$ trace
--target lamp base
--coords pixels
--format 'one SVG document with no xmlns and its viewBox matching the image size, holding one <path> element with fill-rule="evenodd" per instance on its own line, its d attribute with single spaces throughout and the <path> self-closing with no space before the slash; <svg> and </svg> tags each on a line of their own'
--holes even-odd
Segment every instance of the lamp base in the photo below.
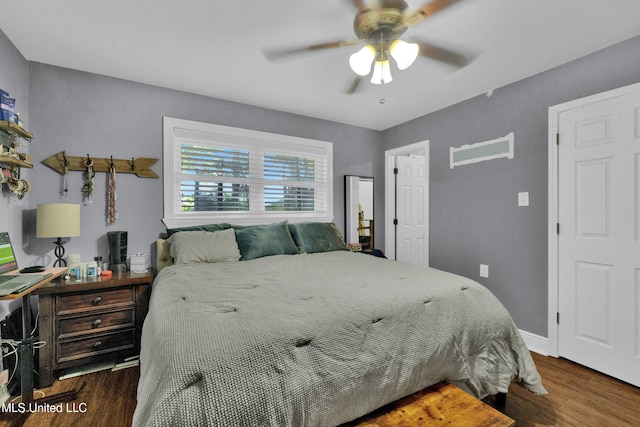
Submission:
<svg viewBox="0 0 640 427">
<path fill-rule="evenodd" d="M 66 267 L 67 265 L 66 261 L 63 259 L 65 252 L 64 245 L 62 244 L 67 243 L 61 239 L 63 238 L 58 237 L 56 241 L 54 243 L 56 246 L 54 253 L 58 259 L 54 262 L 53 267 Z"/>
</svg>

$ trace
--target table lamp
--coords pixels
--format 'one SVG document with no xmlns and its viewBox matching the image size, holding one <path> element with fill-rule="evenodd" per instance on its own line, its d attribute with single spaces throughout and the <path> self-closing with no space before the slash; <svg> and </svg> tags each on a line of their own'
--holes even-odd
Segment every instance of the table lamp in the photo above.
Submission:
<svg viewBox="0 0 640 427">
<path fill-rule="evenodd" d="M 67 266 L 67 262 L 63 259 L 65 251 L 63 246 L 64 242 L 61 237 L 67 237 L 80 236 L 80 204 L 74 204 L 50 203 L 52 204 L 37 204 L 36 233 L 37 238 L 48 238 L 52 237 L 57 239 L 54 243 L 56 246 L 54 253 L 57 259 L 52 266 Z"/>
</svg>

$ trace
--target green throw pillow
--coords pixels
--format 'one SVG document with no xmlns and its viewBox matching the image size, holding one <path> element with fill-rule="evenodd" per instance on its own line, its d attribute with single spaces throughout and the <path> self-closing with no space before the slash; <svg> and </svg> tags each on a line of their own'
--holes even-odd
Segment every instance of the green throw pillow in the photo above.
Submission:
<svg viewBox="0 0 640 427">
<path fill-rule="evenodd" d="M 240 250 L 241 256 L 240 260 L 244 261 L 267 256 L 285 254 L 297 254 L 298 250 L 292 238 L 286 221 L 280 223 L 274 224 L 250 226 L 240 229 L 235 229 L 236 239 Z"/>
<path fill-rule="evenodd" d="M 294 240 L 300 252 L 307 253 L 312 253 L 333 251 L 342 250 L 349 250 L 340 232 L 334 223 L 305 222 L 303 223 L 293 223 L 289 224 L 289 229 Z"/>
<path fill-rule="evenodd" d="M 167 229 L 167 237 L 169 237 L 173 234 L 180 231 L 201 231 L 214 232 L 218 231 L 225 230 L 231 227 L 229 223 L 222 223 L 218 224 L 206 224 L 193 226 L 179 227 L 177 228 Z"/>
</svg>

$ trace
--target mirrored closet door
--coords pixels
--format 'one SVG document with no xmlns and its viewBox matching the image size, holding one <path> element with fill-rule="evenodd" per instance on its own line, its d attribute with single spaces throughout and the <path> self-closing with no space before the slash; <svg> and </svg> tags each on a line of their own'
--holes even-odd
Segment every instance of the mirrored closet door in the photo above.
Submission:
<svg viewBox="0 0 640 427">
<path fill-rule="evenodd" d="M 373 199 L 374 181 L 372 177 L 345 175 L 345 240 L 347 244 L 360 245 L 363 251 L 374 249 L 374 203 Z"/>
</svg>

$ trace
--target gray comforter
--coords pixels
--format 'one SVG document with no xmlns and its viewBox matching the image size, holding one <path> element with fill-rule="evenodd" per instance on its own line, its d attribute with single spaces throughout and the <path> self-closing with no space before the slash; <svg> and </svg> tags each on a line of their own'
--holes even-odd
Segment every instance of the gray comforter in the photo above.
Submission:
<svg viewBox="0 0 640 427">
<path fill-rule="evenodd" d="M 477 396 L 506 392 L 513 379 L 535 393 L 546 393 L 530 355 L 509 314 L 493 295 L 480 284 L 457 275 L 360 254 L 341 251 L 313 254 L 272 256 L 249 261 L 171 266 L 162 270 L 154 282 L 149 311 L 143 327 L 140 378 L 134 426 L 333 426 L 355 419 L 379 407 L 445 379 Z"/>
</svg>

